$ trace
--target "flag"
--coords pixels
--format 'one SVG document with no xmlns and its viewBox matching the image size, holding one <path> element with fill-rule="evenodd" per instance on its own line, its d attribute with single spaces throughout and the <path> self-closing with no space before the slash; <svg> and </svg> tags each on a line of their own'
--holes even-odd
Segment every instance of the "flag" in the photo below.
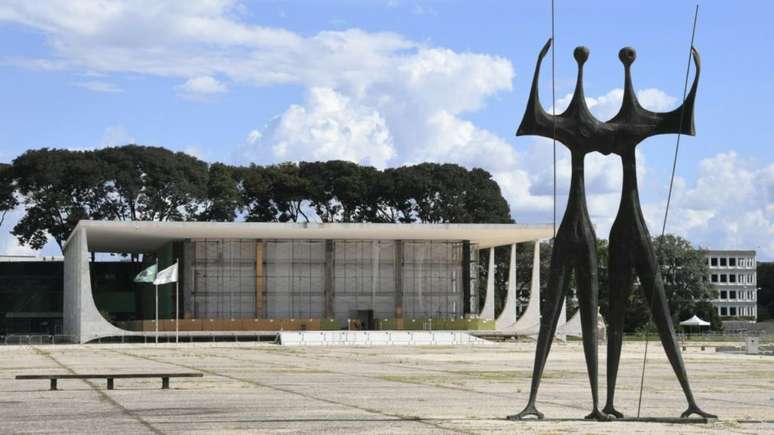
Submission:
<svg viewBox="0 0 774 435">
<path fill-rule="evenodd" d="M 157 266 L 158 265 L 154 264 L 142 271 L 132 280 L 136 283 L 153 283 L 156 277 L 157 271 Z"/>
<path fill-rule="evenodd" d="M 178 264 L 176 263 L 161 271 L 157 274 L 153 283 L 156 285 L 166 284 L 170 283 L 177 282 L 178 278 Z"/>
</svg>

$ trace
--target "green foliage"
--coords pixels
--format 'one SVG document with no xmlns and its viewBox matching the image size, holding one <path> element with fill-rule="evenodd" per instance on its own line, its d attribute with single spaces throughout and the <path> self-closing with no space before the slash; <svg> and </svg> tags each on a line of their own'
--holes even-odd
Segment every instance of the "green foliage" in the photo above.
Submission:
<svg viewBox="0 0 774 435">
<path fill-rule="evenodd" d="M 241 207 L 241 198 L 237 182 L 237 176 L 235 168 L 219 163 L 214 163 L 209 168 L 207 183 L 206 205 L 204 211 L 196 217 L 201 221 L 212 221 L 227 222 L 234 221 L 237 213 Z"/>
<path fill-rule="evenodd" d="M 686 240 L 674 235 L 653 238 L 654 246 L 674 324 L 691 317 L 695 314 L 711 323 L 711 328 L 718 331 L 721 327 L 720 319 L 710 301 L 713 295 L 713 288 L 706 280 L 708 269 L 702 251 L 695 248 Z M 629 333 L 644 330 L 650 319 L 650 309 L 638 282 L 637 282 L 627 301 L 624 330 Z M 607 241 L 598 241 L 600 295 L 599 300 L 601 314 L 607 318 L 609 310 L 608 299 L 609 295 L 607 261 Z"/>
<path fill-rule="evenodd" d="M 42 248 L 50 235 L 61 248 L 69 234 L 79 220 L 94 218 L 112 218 L 110 211 L 109 188 L 103 181 L 106 175 L 105 167 L 90 152 L 61 150 L 50 150 L 45 149 L 28 151 L 14 160 L 12 172 L 16 189 L 26 210 L 25 214 L 11 231 L 21 243 L 36 249 Z"/>
<path fill-rule="evenodd" d="M 18 204 L 14 194 L 15 192 L 15 185 L 12 174 L 12 167 L 7 164 L 0 164 L 0 227 L 4 223 L 5 217 L 7 213 L 15 208 Z"/>
<path fill-rule="evenodd" d="M 111 201 L 113 205 L 113 215 L 107 218 L 122 220 L 176 220 L 194 220 L 200 212 L 201 206 L 207 195 L 208 183 L 208 173 L 207 164 L 182 152 L 175 153 L 160 147 L 149 147 L 134 145 L 101 149 L 93 153 L 95 158 L 102 162 L 106 171 L 104 183 L 111 188 Z"/>
<path fill-rule="evenodd" d="M 25 209 L 25 214 L 12 232 L 22 244 L 39 250 L 52 237 L 61 248 L 78 221 L 85 219 L 97 220 L 162 221 L 167 220 L 232 221 L 239 217 L 252 222 L 308 222 L 316 220 L 324 222 L 432 222 L 483 223 L 512 222 L 507 205 L 490 174 L 480 169 L 468 170 L 457 165 L 426 163 L 381 171 L 374 168 L 344 161 L 287 163 L 265 166 L 234 167 L 219 163 L 208 165 L 192 156 L 158 147 L 127 145 L 91 151 L 75 151 L 52 149 L 31 150 L 14 160 L 12 166 L 0 165 L 0 216 L 18 206 L 17 197 Z"/>
</svg>

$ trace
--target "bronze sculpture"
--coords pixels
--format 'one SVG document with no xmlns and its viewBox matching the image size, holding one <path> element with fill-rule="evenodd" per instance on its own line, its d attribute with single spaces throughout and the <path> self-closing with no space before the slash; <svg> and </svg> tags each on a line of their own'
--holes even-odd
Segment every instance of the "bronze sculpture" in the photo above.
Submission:
<svg viewBox="0 0 774 435">
<path fill-rule="evenodd" d="M 608 418 L 598 408 L 597 383 L 597 316 L 598 294 L 596 238 L 586 207 L 584 176 L 584 160 L 586 154 L 597 151 L 609 154 L 611 148 L 596 140 L 606 127 L 595 119 L 587 107 L 583 90 L 583 67 L 590 51 L 584 47 L 577 47 L 573 53 L 578 65 L 578 79 L 573 97 L 567 109 L 561 115 L 551 116 L 543 109 L 538 97 L 538 82 L 541 63 L 552 42 L 550 38 L 540 52 L 535 70 L 531 91 L 524 117 L 517 131 L 517 135 L 537 135 L 557 139 L 571 151 L 572 173 L 570 190 L 566 210 L 554 240 L 549 281 L 545 294 L 545 300 L 541 315 L 541 324 L 538 339 L 530 394 L 527 406 L 520 413 L 507 418 L 516 420 L 532 414 L 542 420 L 543 416 L 534 406 L 544 366 L 553 340 L 562 306 L 570 286 L 570 274 L 574 269 L 581 317 L 584 350 L 589 378 L 591 384 L 593 405 L 592 412 L 585 418 L 602 420 Z"/>
<path fill-rule="evenodd" d="M 633 269 L 637 272 L 652 312 L 664 349 L 690 405 L 681 417 L 697 414 L 706 418 L 716 417 L 699 409 L 693 397 L 675 335 L 653 246 L 641 212 L 637 188 L 635 146 L 650 136 L 669 133 L 694 134 L 693 109 L 700 70 L 699 53 L 692 47 L 692 56 L 697 70 L 690 93 L 680 108 L 666 113 L 655 113 L 641 107 L 632 88 L 630 68 L 636 56 L 635 51 L 627 46 L 618 54 L 625 67 L 625 89 L 621 110 L 610 120 L 603 123 L 596 119 L 587 108 L 583 93 L 583 65 L 590 52 L 584 47 L 576 47 L 574 56 L 579 66 L 576 87 L 571 103 L 563 114 L 551 116 L 540 105 L 537 88 L 541 63 L 552 42 L 550 38 L 539 54 L 527 107 L 517 135 L 538 135 L 558 140 L 570 149 L 572 157 L 572 181 L 566 211 L 555 239 L 551 263 L 551 274 L 547 288 L 536 352 L 530 395 L 525 409 L 508 419 L 519 419 L 531 415 L 544 418 L 535 406 L 537 392 L 562 305 L 569 288 L 571 269 L 575 271 L 583 335 L 584 352 L 591 385 L 593 410 L 586 418 L 605 420 L 611 415 L 621 418 L 613 403 L 616 378 L 621 349 L 625 302 L 633 283 Z M 596 240 L 586 207 L 583 179 L 583 160 L 586 154 L 594 151 L 622 156 L 624 175 L 621 202 L 610 236 L 609 268 L 610 284 L 610 324 L 608 328 L 607 404 L 600 413 L 597 407 L 597 381 L 596 318 L 598 299 Z"/>
<path fill-rule="evenodd" d="M 618 212 L 610 233 L 609 244 L 609 311 L 607 377 L 607 402 L 603 412 L 620 418 L 624 416 L 614 408 L 614 393 L 621 350 L 625 308 L 625 304 L 633 285 L 634 271 L 637 273 L 666 354 L 688 401 L 689 408 L 680 416 L 684 418 L 695 413 L 705 418 L 717 418 L 699 409 L 694 399 L 675 334 L 660 272 L 649 232 L 641 211 L 637 185 L 635 147 L 648 137 L 660 134 L 695 134 L 693 111 L 701 66 L 698 52 L 692 46 L 692 56 L 697 71 L 691 89 L 682 106 L 670 112 L 656 113 L 642 108 L 633 89 L 630 68 L 636 57 L 635 49 L 627 47 L 620 50 L 619 57 L 625 68 L 625 85 L 622 105 L 617 115 L 604 124 L 612 126 L 614 141 L 612 145 L 613 152 L 621 157 L 623 168 L 623 188 Z"/>
</svg>

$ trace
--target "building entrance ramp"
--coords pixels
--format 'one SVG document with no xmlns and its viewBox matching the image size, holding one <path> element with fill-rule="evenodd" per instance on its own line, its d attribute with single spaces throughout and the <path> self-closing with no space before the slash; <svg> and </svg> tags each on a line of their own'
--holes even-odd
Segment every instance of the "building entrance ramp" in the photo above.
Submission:
<svg viewBox="0 0 774 435">
<path fill-rule="evenodd" d="M 456 331 L 288 331 L 279 332 L 279 344 L 287 346 L 374 346 L 451 345 L 479 345 L 488 344 L 488 341 L 474 336 L 466 332 Z"/>
</svg>

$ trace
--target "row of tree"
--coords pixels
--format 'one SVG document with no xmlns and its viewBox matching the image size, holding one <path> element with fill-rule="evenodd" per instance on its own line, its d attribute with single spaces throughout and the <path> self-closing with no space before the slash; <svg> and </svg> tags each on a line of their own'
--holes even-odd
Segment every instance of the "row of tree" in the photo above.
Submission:
<svg viewBox="0 0 774 435">
<path fill-rule="evenodd" d="M 23 216 L 11 231 L 21 243 L 36 249 L 42 248 L 50 236 L 61 247 L 79 220 L 168 221 L 342 222 L 512 223 L 507 203 L 491 175 L 482 169 L 468 170 L 458 165 L 426 163 L 382 170 L 343 161 L 285 163 L 276 165 L 232 166 L 220 163 L 208 164 L 192 156 L 158 147 L 127 145 L 88 151 L 76 151 L 46 148 L 27 151 L 8 165 L 0 165 L 0 212 L 3 218 L 9 210 L 23 208 Z"/>
</svg>

